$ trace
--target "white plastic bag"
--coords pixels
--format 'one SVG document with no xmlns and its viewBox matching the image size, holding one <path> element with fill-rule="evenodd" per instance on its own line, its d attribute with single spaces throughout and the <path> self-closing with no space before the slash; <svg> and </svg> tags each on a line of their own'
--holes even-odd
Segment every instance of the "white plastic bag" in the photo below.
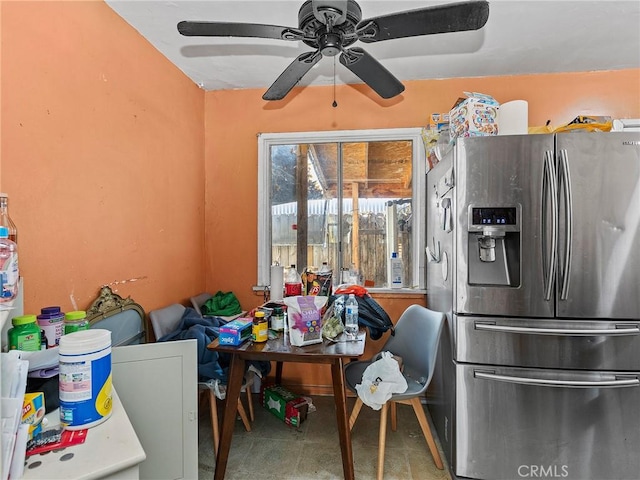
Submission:
<svg viewBox="0 0 640 480">
<path fill-rule="evenodd" d="M 383 405 L 390 399 L 393 393 L 402 393 L 406 391 L 408 387 L 406 380 L 400 371 L 399 365 L 390 352 L 385 351 L 380 354 L 380 358 L 368 366 L 363 373 L 362 382 L 355 387 L 359 397 L 365 404 L 375 410 L 380 410 Z"/>
</svg>

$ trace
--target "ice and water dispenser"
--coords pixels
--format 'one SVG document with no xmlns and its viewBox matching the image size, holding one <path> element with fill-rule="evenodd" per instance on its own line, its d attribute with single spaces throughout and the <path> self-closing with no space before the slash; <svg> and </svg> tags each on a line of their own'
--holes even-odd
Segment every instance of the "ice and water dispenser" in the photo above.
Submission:
<svg viewBox="0 0 640 480">
<path fill-rule="evenodd" d="M 469 285 L 487 285 L 516 287 L 520 285 L 521 244 L 520 237 L 520 223 L 521 209 L 520 205 L 492 207 L 469 205 L 468 210 L 468 233 Z"/>
</svg>

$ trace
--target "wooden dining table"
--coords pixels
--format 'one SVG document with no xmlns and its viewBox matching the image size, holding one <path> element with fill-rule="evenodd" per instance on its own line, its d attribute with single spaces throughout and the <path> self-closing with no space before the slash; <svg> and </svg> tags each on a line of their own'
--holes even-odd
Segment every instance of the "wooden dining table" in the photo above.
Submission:
<svg viewBox="0 0 640 480">
<path fill-rule="evenodd" d="M 344 335 L 335 341 L 324 340 L 320 343 L 303 346 L 291 345 L 288 334 L 279 333 L 276 338 L 270 338 L 265 342 L 257 343 L 250 340 L 238 346 L 220 345 L 217 339 L 207 346 L 210 350 L 231 355 L 225 404 L 215 468 L 214 479 L 224 480 L 236 416 L 236 409 L 227 407 L 237 405 L 245 372 L 246 362 L 250 360 L 259 361 L 291 362 L 304 363 L 330 364 L 338 430 L 344 475 L 345 480 L 354 480 L 353 456 L 346 401 L 344 366 L 345 359 L 360 357 L 364 353 L 366 334 L 365 330 L 360 330 L 355 341 L 347 341 Z"/>
</svg>

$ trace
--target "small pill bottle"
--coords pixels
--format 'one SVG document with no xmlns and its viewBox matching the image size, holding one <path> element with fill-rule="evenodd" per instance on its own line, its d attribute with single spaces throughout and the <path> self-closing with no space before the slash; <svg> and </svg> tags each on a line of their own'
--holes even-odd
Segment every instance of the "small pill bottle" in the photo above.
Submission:
<svg viewBox="0 0 640 480">
<path fill-rule="evenodd" d="M 12 318 L 12 323 L 13 327 L 8 332 L 9 350 L 38 351 L 41 349 L 41 339 L 40 328 L 36 322 L 36 315 L 23 315 Z"/>
<path fill-rule="evenodd" d="M 37 322 L 43 332 L 47 340 L 47 348 L 53 348 L 59 345 L 59 340 L 64 332 L 64 314 L 59 306 L 45 307 L 41 309 L 41 313 L 37 317 Z"/>
<path fill-rule="evenodd" d="M 88 330 L 89 326 L 88 320 L 86 318 L 86 311 L 73 311 L 65 313 L 64 326 L 64 334 L 72 333 L 77 331 Z"/>
<path fill-rule="evenodd" d="M 268 322 L 265 316 L 265 312 L 260 310 L 255 312 L 253 320 L 252 331 L 252 338 L 254 342 L 266 342 L 268 338 Z"/>
<path fill-rule="evenodd" d="M 284 331 L 285 327 L 285 322 L 284 309 L 281 307 L 275 307 L 271 316 L 271 329 L 275 331 Z"/>
</svg>

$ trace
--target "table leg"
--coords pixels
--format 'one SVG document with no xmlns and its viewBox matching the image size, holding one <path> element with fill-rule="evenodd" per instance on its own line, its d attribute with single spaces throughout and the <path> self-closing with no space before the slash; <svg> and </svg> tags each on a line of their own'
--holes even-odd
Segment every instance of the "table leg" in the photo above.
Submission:
<svg viewBox="0 0 640 480">
<path fill-rule="evenodd" d="M 282 374 L 283 362 L 277 360 L 276 364 L 276 368 L 275 381 L 276 385 L 281 385 L 282 379 Z"/>
<path fill-rule="evenodd" d="M 245 360 L 237 355 L 232 355 L 229 371 L 226 398 L 220 435 L 220 440 L 216 460 L 216 464 L 214 476 L 214 480 L 223 480 L 225 476 L 227 462 L 229 454 L 235 422 L 237 407 L 243 379 L 245 367 Z"/>
<path fill-rule="evenodd" d="M 337 358 L 331 365 L 332 378 L 337 421 L 342 458 L 344 476 L 345 480 L 354 480 L 355 475 L 354 471 L 352 447 L 348 418 L 346 400 L 345 382 L 342 358 Z"/>
</svg>

